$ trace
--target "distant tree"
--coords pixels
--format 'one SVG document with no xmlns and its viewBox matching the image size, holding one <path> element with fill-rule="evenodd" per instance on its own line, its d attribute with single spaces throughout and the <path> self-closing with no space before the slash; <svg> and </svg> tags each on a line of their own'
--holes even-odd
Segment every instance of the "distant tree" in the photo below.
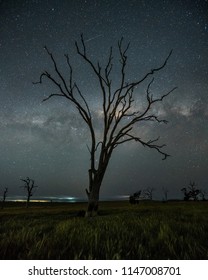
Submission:
<svg viewBox="0 0 208 280">
<path fill-rule="evenodd" d="M 198 195 L 200 194 L 200 190 L 196 188 L 196 186 L 195 182 L 190 182 L 189 186 L 187 187 L 189 188 L 185 188 L 185 187 L 180 190 L 184 193 L 184 199 L 185 201 L 189 201 L 191 199 L 196 201 L 197 199 L 198 201 Z"/>
<path fill-rule="evenodd" d="M 129 197 L 129 200 L 130 204 L 138 204 L 139 202 L 140 197 L 142 192 L 140 189 L 139 191 L 134 193 L 134 194 Z"/>
<path fill-rule="evenodd" d="M 163 196 L 164 194 L 163 200 L 166 201 L 168 200 L 168 194 L 169 190 L 165 187 L 162 188 Z"/>
<path fill-rule="evenodd" d="M 200 190 L 196 188 L 197 184 L 196 186 L 195 182 L 190 182 L 189 187 L 190 193 L 191 191 L 191 196 L 194 200 L 198 200 L 198 196 L 200 192 Z"/>
<path fill-rule="evenodd" d="M 206 202 L 206 197 L 208 194 L 206 190 L 201 189 L 199 190 L 199 194 L 204 202 L 205 200 Z"/>
<path fill-rule="evenodd" d="M 151 90 L 155 78 L 148 79 L 165 67 L 172 53 L 172 50 L 165 60 L 159 67 L 153 68 L 141 78 L 136 77 L 132 79 L 126 76 L 128 58 L 127 54 L 129 47 L 128 43 L 125 47 L 122 38 L 118 41 L 119 70 L 116 73 L 121 76 L 113 81 L 113 71 L 114 67 L 113 60 L 113 49 L 111 46 L 105 65 L 102 67 L 99 61 L 93 62 L 93 56 L 88 54 L 85 41 L 82 34 L 80 43 L 75 42 L 75 46 L 77 53 L 89 67 L 92 72 L 97 79 L 99 86 L 99 92 L 101 99 L 101 105 L 100 110 L 102 118 L 102 135 L 96 131 L 95 119 L 93 116 L 89 103 L 74 78 L 72 65 L 71 67 L 69 56 L 65 55 L 67 65 L 69 70 L 69 74 L 63 75 L 53 54 L 45 46 L 45 49 L 53 64 L 54 74 L 44 71 L 41 75 L 38 83 L 42 84 L 43 79 L 47 79 L 57 88 L 57 92 L 51 94 L 42 101 L 48 100 L 53 97 L 63 97 L 75 107 L 88 128 L 91 140 L 91 145 L 88 149 L 90 154 L 90 166 L 88 171 L 89 179 L 89 183 L 86 192 L 88 199 L 88 206 L 86 216 L 93 216 L 97 214 L 99 199 L 100 188 L 112 154 L 115 149 L 123 143 L 135 141 L 145 147 L 149 148 L 158 152 L 166 159 L 169 155 L 163 151 L 164 144 L 158 144 L 159 137 L 152 139 L 143 139 L 141 135 L 136 135 L 139 125 L 147 122 L 164 123 L 168 122 L 160 117 L 159 113 L 152 110 L 156 104 L 161 102 L 177 88 L 173 88 L 165 93 L 155 98 Z M 143 82 L 147 83 L 146 92 L 143 96 L 143 86 L 140 95 L 144 97 L 144 102 L 139 103 L 144 106 L 139 107 L 135 97 L 138 96 L 138 91 Z M 134 92 L 137 91 L 137 96 Z"/>
<path fill-rule="evenodd" d="M 143 191 L 144 197 L 145 199 L 152 200 L 153 198 L 153 191 L 156 189 L 152 188 L 148 188 Z"/>
<path fill-rule="evenodd" d="M 2 206 L 2 210 L 4 208 L 4 204 L 7 196 L 8 190 L 8 189 L 6 186 L 3 193 Z"/>
<path fill-rule="evenodd" d="M 184 201 L 188 201 L 190 198 L 190 192 L 186 190 L 188 189 L 186 188 L 185 187 L 180 190 L 183 192 L 184 196 Z"/>
<path fill-rule="evenodd" d="M 33 195 L 35 191 L 35 189 L 39 186 L 35 186 L 34 184 L 34 180 L 29 178 L 28 176 L 26 179 L 19 179 L 25 183 L 25 184 L 26 185 L 22 186 L 26 191 L 27 195 L 27 199 L 26 206 L 28 209 L 29 205 L 30 199 Z"/>
</svg>

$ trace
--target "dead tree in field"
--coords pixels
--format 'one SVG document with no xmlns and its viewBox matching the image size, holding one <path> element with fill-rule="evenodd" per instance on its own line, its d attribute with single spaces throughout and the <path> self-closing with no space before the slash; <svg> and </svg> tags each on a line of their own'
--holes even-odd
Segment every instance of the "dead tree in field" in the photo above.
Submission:
<svg viewBox="0 0 208 280">
<path fill-rule="evenodd" d="M 206 197 L 208 194 L 206 190 L 202 189 L 201 190 L 200 188 L 199 193 L 203 201 L 206 201 Z"/>
<path fill-rule="evenodd" d="M 156 189 L 152 188 L 148 188 L 143 191 L 143 196 L 144 194 L 145 199 L 152 200 L 153 198 L 153 191 Z"/>
<path fill-rule="evenodd" d="M 198 200 L 198 195 L 200 194 L 200 190 L 198 189 L 196 189 L 196 185 L 195 182 L 190 182 L 190 183 L 188 187 L 189 188 L 185 188 L 185 187 L 180 190 L 184 193 L 184 199 L 185 201 L 194 200 L 194 201 Z"/>
<path fill-rule="evenodd" d="M 198 200 L 198 195 L 200 194 L 200 190 L 196 188 L 196 186 L 195 182 L 190 182 L 189 187 L 189 191 L 190 189 L 191 196 L 194 200 Z"/>
<path fill-rule="evenodd" d="M 139 201 L 142 191 L 141 190 L 137 192 L 136 192 L 132 195 L 129 197 L 129 200 L 130 204 L 138 204 L 139 202 Z"/>
<path fill-rule="evenodd" d="M 180 190 L 184 193 L 184 201 L 188 201 L 190 198 L 190 192 L 188 191 L 187 190 L 185 187 Z"/>
<path fill-rule="evenodd" d="M 4 204 L 7 196 L 8 190 L 8 189 L 6 186 L 3 193 L 2 206 L 2 210 L 4 208 Z"/>
<path fill-rule="evenodd" d="M 69 55 L 65 55 L 66 61 L 69 71 L 67 76 L 62 73 L 54 56 L 46 46 L 45 49 L 51 60 L 55 74 L 54 75 L 45 70 L 40 76 L 39 82 L 35 83 L 42 83 L 44 79 L 48 80 L 57 88 L 57 92 L 51 94 L 42 101 L 48 100 L 53 97 L 64 97 L 76 108 L 89 130 L 91 138 L 91 146 L 89 147 L 90 157 L 90 166 L 88 171 L 89 179 L 89 184 L 86 190 L 88 201 L 88 208 L 85 216 L 91 216 L 97 213 L 98 207 L 100 188 L 113 151 L 123 143 L 135 141 L 143 146 L 156 151 L 165 159 L 169 156 L 163 149 L 166 145 L 158 143 L 159 137 L 147 140 L 142 138 L 142 135 L 137 134 L 139 124 L 144 124 L 145 122 L 166 123 L 168 122 L 152 111 L 154 105 L 161 102 L 171 93 L 177 88 L 173 88 L 156 98 L 150 91 L 154 81 L 154 75 L 165 67 L 172 53 L 172 50 L 161 65 L 152 69 L 139 79 L 135 73 L 135 79 L 131 80 L 126 77 L 126 68 L 128 59 L 127 54 L 129 47 L 128 43 L 125 47 L 122 37 L 118 42 L 118 46 L 117 50 L 119 57 L 119 72 L 120 78 L 115 81 L 112 80 L 112 70 L 114 69 L 113 60 L 113 49 L 111 46 L 105 65 L 101 66 L 100 62 L 94 62 L 92 58 L 88 53 L 83 34 L 79 43 L 75 41 L 75 48 L 78 55 L 87 64 L 94 74 L 99 84 L 100 92 L 99 92 L 102 103 L 101 107 L 103 123 L 102 126 L 102 135 L 101 139 L 96 131 L 92 114 L 93 109 L 90 105 L 73 76 L 73 69 L 70 63 Z M 144 82 L 148 82 L 144 97 L 145 103 L 139 109 L 135 101 L 136 96 L 139 90 L 139 86 Z"/>
<path fill-rule="evenodd" d="M 24 182 L 25 182 L 25 185 L 23 187 L 26 191 L 27 195 L 27 199 L 26 206 L 28 209 L 29 205 L 30 199 L 33 195 L 35 191 L 35 189 L 39 186 L 35 186 L 34 184 L 34 180 L 29 178 L 28 176 L 26 179 L 19 179 Z"/>
</svg>

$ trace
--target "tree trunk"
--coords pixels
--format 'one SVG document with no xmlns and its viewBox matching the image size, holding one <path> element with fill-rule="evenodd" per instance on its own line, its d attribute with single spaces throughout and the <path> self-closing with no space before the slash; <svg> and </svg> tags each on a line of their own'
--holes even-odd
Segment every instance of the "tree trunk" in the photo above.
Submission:
<svg viewBox="0 0 208 280">
<path fill-rule="evenodd" d="M 100 181 L 96 182 L 94 180 L 92 187 L 91 185 L 90 191 L 86 190 L 88 198 L 88 203 L 87 210 L 85 216 L 88 217 L 92 217 L 97 215 L 98 211 L 99 198 L 99 194 L 101 183 Z"/>
<path fill-rule="evenodd" d="M 27 197 L 26 208 L 30 207 L 29 206 L 30 198 L 30 196 Z"/>
</svg>

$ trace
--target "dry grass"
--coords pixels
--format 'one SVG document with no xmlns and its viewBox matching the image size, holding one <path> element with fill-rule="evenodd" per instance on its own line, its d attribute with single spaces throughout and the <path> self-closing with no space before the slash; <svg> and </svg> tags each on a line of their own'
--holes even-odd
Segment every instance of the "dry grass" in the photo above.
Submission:
<svg viewBox="0 0 208 280">
<path fill-rule="evenodd" d="M 137 205 L 130 205 L 126 202 L 103 202 L 100 206 L 100 216 L 93 218 L 88 218 L 78 217 L 77 214 L 80 210 L 84 210 L 86 206 L 80 203 L 74 204 L 33 204 L 29 209 L 25 209 L 23 204 L 10 204 L 4 209 L 0 211 L 0 217 L 1 221 L 0 230 L 0 258 L 3 259 L 208 259 L 208 241 L 207 237 L 208 227 L 208 202 L 172 202 L 166 203 L 152 202 L 144 202 Z"/>
</svg>

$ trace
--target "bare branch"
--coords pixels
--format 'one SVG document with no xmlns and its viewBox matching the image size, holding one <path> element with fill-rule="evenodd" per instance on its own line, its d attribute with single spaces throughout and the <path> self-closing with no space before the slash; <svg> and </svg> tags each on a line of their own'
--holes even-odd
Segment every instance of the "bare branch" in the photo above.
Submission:
<svg viewBox="0 0 208 280">
<path fill-rule="evenodd" d="M 99 141 L 96 146 L 95 149 L 96 152 L 97 150 L 100 144 L 101 145 L 104 143 L 101 141 Z"/>
<path fill-rule="evenodd" d="M 91 114 L 88 104 L 86 100 L 82 94 L 79 88 L 75 82 L 74 87 L 75 89 L 76 87 L 76 89 L 79 94 L 81 98 L 84 102 L 85 106 L 86 106 L 89 118 L 91 119 Z"/>
<path fill-rule="evenodd" d="M 162 123 L 167 124 L 168 122 L 168 121 L 164 119 L 160 120 L 157 116 L 153 115 L 150 115 L 142 118 L 140 118 L 140 121 L 155 121 L 159 123 Z"/>
<path fill-rule="evenodd" d="M 73 91 L 74 87 L 73 80 L 73 70 L 71 65 L 69 61 L 69 57 L 68 54 L 65 54 L 66 59 L 68 67 L 69 67 L 70 75 L 69 74 L 70 80 L 69 78 L 70 84 L 69 82 L 70 92 L 71 96 L 73 97 Z"/>
<path fill-rule="evenodd" d="M 57 73 L 63 84 L 65 89 L 69 96 L 71 95 L 70 91 L 69 91 L 66 83 L 65 80 L 60 72 L 58 68 L 55 60 L 52 53 L 50 52 L 46 46 L 45 47 L 45 48 L 53 63 L 56 74 Z"/>
<path fill-rule="evenodd" d="M 55 96 L 59 96 L 64 97 L 66 96 L 62 94 L 50 94 L 50 95 L 43 99 L 42 102 L 44 102 Z"/>
<path fill-rule="evenodd" d="M 126 136 L 128 138 L 122 139 L 124 140 L 117 141 L 113 144 L 116 146 L 117 146 L 126 142 L 135 141 L 140 143 L 145 147 L 147 147 L 151 149 L 155 149 L 158 152 L 163 155 L 162 161 L 163 159 L 164 161 L 167 157 L 171 156 L 170 155 L 162 151 L 161 149 L 167 145 L 163 144 L 161 145 L 155 144 L 159 139 L 159 137 L 153 140 L 144 141 L 140 138 L 127 133 L 126 134 L 120 137 L 119 138 Z"/>
<path fill-rule="evenodd" d="M 106 85 L 106 82 L 102 75 L 101 74 L 101 68 L 98 61 L 97 68 L 95 65 L 88 57 L 86 52 L 86 48 L 83 36 L 83 34 L 81 34 L 81 41 L 82 51 L 80 48 L 77 41 L 75 41 L 75 45 L 77 52 L 90 66 L 91 67 L 98 78 L 100 82 L 100 85 L 102 89 L 104 88 L 103 81 Z"/>
<path fill-rule="evenodd" d="M 144 74 L 144 77 L 136 82 L 134 82 L 130 83 L 130 87 L 134 87 L 140 84 L 145 81 L 148 77 L 153 75 L 154 73 L 159 71 L 163 69 L 166 65 L 169 59 L 172 54 L 173 50 L 171 50 L 168 55 L 163 64 L 160 66 L 156 68 L 151 69 L 145 76 Z"/>
</svg>

